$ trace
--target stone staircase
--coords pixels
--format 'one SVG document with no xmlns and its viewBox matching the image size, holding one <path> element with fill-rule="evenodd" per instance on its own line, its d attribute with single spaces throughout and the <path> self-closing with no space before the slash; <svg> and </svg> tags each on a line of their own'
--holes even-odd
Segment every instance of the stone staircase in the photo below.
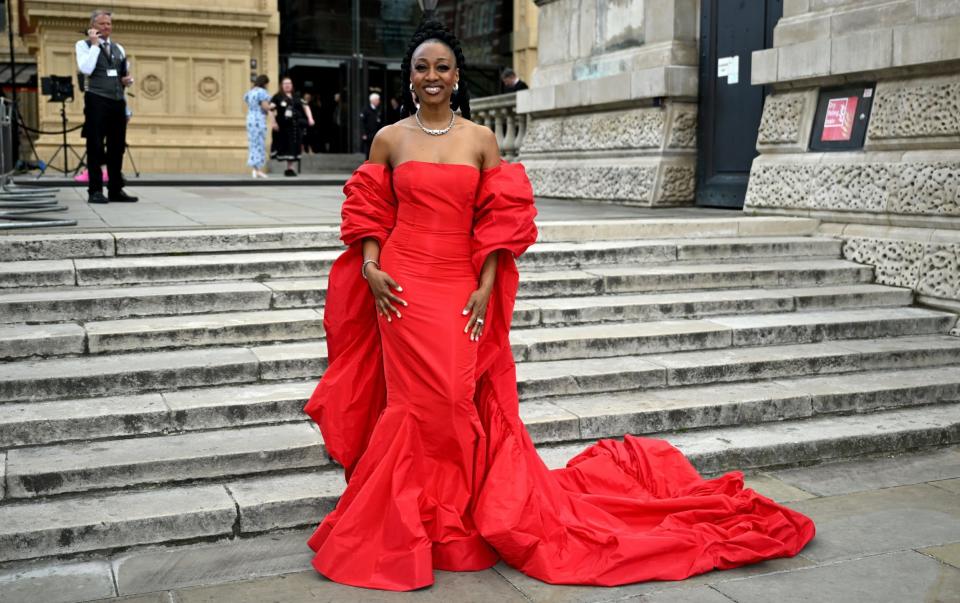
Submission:
<svg viewBox="0 0 960 603">
<path fill-rule="evenodd" d="M 200 542 L 316 525 L 335 503 L 344 483 L 339 469 L 326 457 L 320 433 L 301 411 L 326 363 L 322 320 L 327 271 L 340 250 L 334 226 L 202 231 L 8 235 L 0 240 L 0 560 L 8 568 L 28 560 L 86 558 L 146 545 Z M 593 439 L 631 433 L 664 436 L 683 450 L 704 473 L 790 465 L 960 442 L 960 338 L 948 334 L 958 319 L 951 313 L 913 306 L 911 291 L 873 284 L 872 268 L 840 259 L 840 241 L 816 235 L 816 221 L 798 218 L 734 217 L 542 223 L 540 241 L 521 259 L 522 277 L 512 336 L 523 418 L 548 465 L 559 466 Z"/>
</svg>

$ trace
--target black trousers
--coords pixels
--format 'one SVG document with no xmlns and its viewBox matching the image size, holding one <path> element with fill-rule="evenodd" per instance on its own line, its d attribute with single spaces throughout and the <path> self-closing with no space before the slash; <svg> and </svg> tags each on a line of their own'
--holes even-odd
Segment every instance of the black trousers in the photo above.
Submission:
<svg viewBox="0 0 960 603">
<path fill-rule="evenodd" d="M 88 192 L 102 192 L 103 188 L 101 166 L 106 163 L 109 180 L 108 187 L 110 192 L 119 192 L 123 185 L 121 172 L 126 143 L 125 135 L 127 122 L 125 101 L 111 99 L 87 92 L 84 97 L 84 106 L 87 159 L 89 177 Z M 106 156 L 104 156 L 104 141 L 106 141 Z"/>
</svg>

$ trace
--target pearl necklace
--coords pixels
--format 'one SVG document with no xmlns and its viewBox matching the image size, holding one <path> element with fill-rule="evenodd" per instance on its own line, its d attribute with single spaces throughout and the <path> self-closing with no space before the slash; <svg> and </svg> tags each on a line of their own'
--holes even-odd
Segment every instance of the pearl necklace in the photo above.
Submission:
<svg viewBox="0 0 960 603">
<path fill-rule="evenodd" d="M 438 129 L 432 129 L 425 127 L 420 118 L 420 111 L 419 108 L 415 114 L 415 118 L 418 125 L 425 133 L 434 136 L 439 136 L 448 133 L 452 128 L 454 124 L 456 115 L 454 111 L 451 110 L 451 117 L 450 122 L 446 128 Z"/>
</svg>

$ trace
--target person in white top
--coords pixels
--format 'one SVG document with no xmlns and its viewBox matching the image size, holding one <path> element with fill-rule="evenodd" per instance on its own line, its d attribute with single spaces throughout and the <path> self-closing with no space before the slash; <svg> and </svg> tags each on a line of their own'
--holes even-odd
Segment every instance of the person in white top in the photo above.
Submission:
<svg viewBox="0 0 960 603">
<path fill-rule="evenodd" d="M 133 78 L 128 72 L 128 64 L 125 51 L 121 45 L 112 41 L 112 16 L 110 12 L 96 9 L 91 15 L 87 38 L 76 42 L 76 58 L 79 71 L 86 76 L 86 91 L 84 97 L 85 130 L 89 178 L 88 187 L 88 203 L 106 203 L 110 201 L 132 202 L 138 199 L 122 191 L 123 182 L 121 171 L 126 144 L 126 128 L 127 120 L 125 96 L 125 88 L 133 84 Z M 105 159 L 109 180 L 107 197 L 103 195 L 103 181 L 101 169 Z M 104 157 L 104 140 L 106 140 L 106 157 Z"/>
</svg>

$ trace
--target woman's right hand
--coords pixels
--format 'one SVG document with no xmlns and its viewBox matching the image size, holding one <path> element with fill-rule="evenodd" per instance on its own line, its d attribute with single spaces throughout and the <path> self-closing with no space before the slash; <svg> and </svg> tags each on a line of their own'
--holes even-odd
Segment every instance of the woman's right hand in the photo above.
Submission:
<svg viewBox="0 0 960 603">
<path fill-rule="evenodd" d="M 275 131 L 279 131 L 280 129 L 280 127 L 278 123 L 277 122 L 273 122 L 272 125 L 272 129 Z"/>
<path fill-rule="evenodd" d="M 367 281 L 375 300 L 377 311 L 385 317 L 388 322 L 392 321 L 391 311 L 398 319 L 402 317 L 400 310 L 395 306 L 393 302 L 403 306 L 408 306 L 407 302 L 395 294 L 393 291 L 402 292 L 402 288 L 390 275 L 371 264 L 367 264 L 366 271 Z"/>
</svg>

